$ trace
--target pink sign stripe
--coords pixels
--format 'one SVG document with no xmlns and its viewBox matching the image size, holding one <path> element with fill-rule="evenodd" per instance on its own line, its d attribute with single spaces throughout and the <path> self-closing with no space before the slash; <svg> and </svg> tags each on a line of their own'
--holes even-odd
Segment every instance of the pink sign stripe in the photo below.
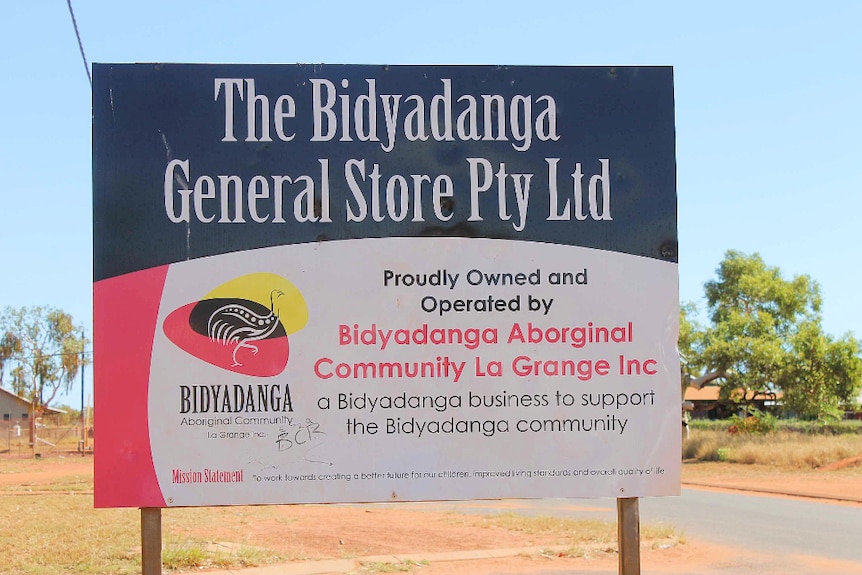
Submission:
<svg viewBox="0 0 862 575">
<path fill-rule="evenodd" d="M 95 507 L 165 507 L 165 501 L 156 477 L 149 438 L 148 411 L 148 387 L 153 343 L 160 303 L 169 266 L 162 266 L 101 281 L 94 285 L 94 357 L 95 399 L 100 427 L 111 432 L 97 436 L 95 451 Z"/>
</svg>

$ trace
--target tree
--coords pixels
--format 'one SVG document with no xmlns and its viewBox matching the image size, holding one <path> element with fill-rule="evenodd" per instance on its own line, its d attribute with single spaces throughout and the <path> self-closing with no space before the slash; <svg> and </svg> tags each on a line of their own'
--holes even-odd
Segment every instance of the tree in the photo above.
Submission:
<svg viewBox="0 0 862 575">
<path fill-rule="evenodd" d="M 31 402 L 33 413 L 30 419 L 30 433 L 31 445 L 35 440 L 35 420 L 42 415 L 61 390 L 68 393 L 81 366 L 88 362 L 82 353 L 87 342 L 83 335 L 83 328 L 75 324 L 71 315 L 51 307 L 26 307 L 15 309 L 7 307 L 0 318 L 0 366 L 0 383 L 6 383 L 6 369 L 9 369 L 9 385 L 13 392 Z"/>
<path fill-rule="evenodd" d="M 718 278 L 705 283 L 705 290 L 711 326 L 702 330 L 687 317 L 694 309 L 682 308 L 680 350 L 687 349 L 689 365 L 700 370 L 713 370 L 721 375 L 721 399 L 745 406 L 752 403 L 757 395 L 783 392 L 785 407 L 800 416 L 822 419 L 838 416 L 841 407 L 851 402 L 862 386 L 862 360 L 859 342 L 849 335 L 836 341 L 823 333 L 821 325 L 821 298 L 819 285 L 807 275 L 796 276 L 789 280 L 783 278 L 778 268 L 767 266 L 758 254 L 747 255 L 733 250 L 726 253 L 716 272 Z"/>
<path fill-rule="evenodd" d="M 697 310 L 696 304 L 689 302 L 680 305 L 680 320 L 678 344 L 678 348 L 680 355 L 682 374 L 693 377 L 703 368 L 699 363 L 705 330 L 696 320 Z"/>
<path fill-rule="evenodd" d="M 721 397 L 743 405 L 751 403 L 758 394 L 774 392 L 785 364 L 788 342 L 793 335 L 799 322 L 805 320 L 811 321 L 818 316 L 821 302 L 819 286 L 807 276 L 798 276 L 789 281 L 783 279 L 779 269 L 767 266 L 758 254 L 747 255 L 737 251 L 728 251 L 717 269 L 717 279 L 705 283 L 705 290 L 712 327 L 706 335 L 701 356 L 703 363 L 720 372 L 723 378 Z"/>
<path fill-rule="evenodd" d="M 10 360 L 22 351 L 20 339 L 13 333 L 9 332 L 4 332 L 0 341 L 0 386 L 5 378 L 5 367 Z M 2 331 L 2 325 L 0 325 L 0 331 Z"/>
<path fill-rule="evenodd" d="M 841 419 L 844 409 L 849 408 L 856 400 L 862 380 L 862 361 L 859 356 L 862 349 L 858 341 L 848 334 L 837 341 L 823 333 L 818 322 L 804 322 L 796 332 L 792 340 L 792 350 L 779 381 L 783 394 L 783 408 L 789 413 L 825 422 Z"/>
</svg>

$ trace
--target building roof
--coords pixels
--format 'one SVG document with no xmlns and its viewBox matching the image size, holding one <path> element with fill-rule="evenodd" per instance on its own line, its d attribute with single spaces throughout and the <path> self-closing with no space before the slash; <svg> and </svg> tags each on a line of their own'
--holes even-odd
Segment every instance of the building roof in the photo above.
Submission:
<svg viewBox="0 0 862 575">
<path fill-rule="evenodd" d="M 17 402 L 28 407 L 32 404 L 30 401 L 18 395 L 7 389 L 0 387 L 0 394 L 6 395 L 12 398 Z M 45 407 L 45 413 L 52 414 L 57 414 L 64 413 L 63 411 L 55 408 L 49 407 Z"/>
<path fill-rule="evenodd" d="M 720 392 L 720 386 L 712 385 L 708 385 L 698 389 L 690 386 L 686 388 L 684 396 L 684 401 L 718 401 Z M 752 400 L 759 401 L 773 400 L 782 397 L 781 391 L 774 394 L 758 393 Z M 741 395 L 742 389 L 736 391 Z"/>
</svg>

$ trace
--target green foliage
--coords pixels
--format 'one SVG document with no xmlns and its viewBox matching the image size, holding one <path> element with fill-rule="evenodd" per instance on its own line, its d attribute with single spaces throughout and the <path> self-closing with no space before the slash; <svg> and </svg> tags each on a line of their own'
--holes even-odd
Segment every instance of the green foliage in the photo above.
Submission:
<svg viewBox="0 0 862 575">
<path fill-rule="evenodd" d="M 695 318 L 698 312 L 696 304 L 690 302 L 681 304 L 681 309 L 678 344 L 682 373 L 691 377 L 696 377 L 705 367 L 700 363 L 705 333 L 704 329 Z"/>
<path fill-rule="evenodd" d="M 845 420 L 828 423 L 813 421 L 789 420 L 780 420 L 777 425 L 778 430 L 783 431 L 809 435 L 862 435 L 862 420 Z"/>
<path fill-rule="evenodd" d="M 789 280 L 783 278 L 778 268 L 767 266 L 758 254 L 748 255 L 732 250 L 726 253 L 716 272 L 717 278 L 704 284 L 711 326 L 703 327 L 690 319 L 696 310 L 692 305 L 683 306 L 680 323 L 680 350 L 684 358 L 684 371 L 692 376 L 703 371 L 716 371 L 722 374 L 720 396 L 723 401 L 749 407 L 760 394 L 775 395 L 781 393 L 785 413 L 826 422 L 840 420 L 844 409 L 851 407 L 862 388 L 862 347 L 850 334 L 836 341 L 822 332 L 820 311 L 822 302 L 819 285 L 807 275 L 797 276 Z"/>
<path fill-rule="evenodd" d="M 215 568 L 222 569 L 230 569 L 234 567 L 245 568 L 257 566 L 261 564 L 278 561 L 280 556 L 265 549 L 243 546 L 228 546 L 210 543 L 195 542 L 186 540 L 179 540 L 175 542 L 166 544 L 162 553 L 162 565 L 166 570 L 175 571 L 198 570 Z"/>
<path fill-rule="evenodd" d="M 819 286 L 805 275 L 789 281 L 783 279 L 778 269 L 767 266 L 757 254 L 749 256 L 736 251 L 729 251 L 717 270 L 718 279 L 705 283 L 705 292 L 713 328 L 705 335 L 701 361 L 725 374 L 722 390 L 722 397 L 730 398 L 732 394 L 743 390 L 738 403 L 749 403 L 757 392 L 769 391 L 783 368 L 785 350 L 784 343 L 799 320 L 816 316 L 820 307 Z"/>
<path fill-rule="evenodd" d="M 61 389 L 68 392 L 81 366 L 88 362 L 82 354 L 87 341 L 82 335 L 84 328 L 75 324 L 71 315 L 51 307 L 25 307 L 17 309 L 7 307 L 0 316 L 0 376 L 0 384 L 6 383 L 17 395 L 27 398 L 40 410 L 49 405 Z M 5 377 L 8 368 L 10 377 Z"/>
<path fill-rule="evenodd" d="M 744 416 L 735 415 L 730 418 L 730 425 L 727 432 L 734 433 L 765 434 L 774 432 L 776 429 L 777 418 L 773 415 L 761 411 L 753 408 L 749 408 L 748 415 Z"/>
<path fill-rule="evenodd" d="M 775 421 L 775 432 L 802 435 L 824 435 L 828 436 L 839 435 L 862 435 L 862 420 L 844 420 L 832 423 L 826 423 L 793 419 L 781 419 Z M 689 422 L 689 430 L 694 431 L 705 431 L 727 433 L 732 423 L 730 419 L 721 420 L 693 419 Z"/>
<path fill-rule="evenodd" d="M 731 448 L 727 446 L 723 446 L 716 449 L 717 460 L 723 462 L 732 461 L 733 452 Z"/>
<path fill-rule="evenodd" d="M 6 366 L 14 357 L 22 352 L 22 344 L 20 339 L 12 332 L 6 331 L 0 338 L 0 383 L 2 383 L 5 374 L 4 370 Z"/>
<path fill-rule="evenodd" d="M 818 322 L 804 322 L 792 336 L 790 356 L 785 364 L 778 383 L 784 392 L 783 405 L 786 412 L 823 422 L 833 422 L 842 419 L 844 411 L 855 400 L 862 377 L 862 362 L 859 358 L 861 349 L 859 342 L 847 334 L 838 341 L 823 333 Z"/>
<path fill-rule="evenodd" d="M 818 284 L 806 276 L 798 276 L 789 281 L 783 279 L 778 268 L 767 266 L 758 254 L 747 255 L 735 250 L 729 250 L 717 270 L 718 279 L 705 283 L 705 291 L 711 313 L 711 320 L 717 325 L 739 316 L 748 316 L 751 320 L 750 326 L 756 329 L 773 326 L 783 332 L 787 331 L 800 316 L 813 316 L 820 312 L 821 300 Z"/>
</svg>

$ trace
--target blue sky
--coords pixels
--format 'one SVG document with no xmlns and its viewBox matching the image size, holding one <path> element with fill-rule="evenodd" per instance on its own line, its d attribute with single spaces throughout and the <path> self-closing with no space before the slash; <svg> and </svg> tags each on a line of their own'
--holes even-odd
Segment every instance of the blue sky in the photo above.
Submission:
<svg viewBox="0 0 862 575">
<path fill-rule="evenodd" d="M 768 264 L 780 267 L 786 277 L 807 273 L 822 285 L 824 329 L 835 336 L 851 331 L 862 337 L 860 242 L 862 235 L 862 44 L 862 2 L 617 2 L 543 1 L 331 2 L 154 0 L 121 2 L 72 0 L 89 62 L 155 62 L 579 65 L 673 65 L 675 73 L 681 300 L 702 302 L 703 283 L 713 278 L 726 249 L 760 253 Z M 6 3 L 0 23 L 0 115 L 4 132 L 0 138 L 0 244 L 4 261 L 0 293 L 0 306 L 52 305 L 68 311 L 92 333 L 92 260 L 90 90 L 66 3 L 59 0 Z M 72 392 L 70 404 L 80 403 L 80 388 Z"/>
</svg>

